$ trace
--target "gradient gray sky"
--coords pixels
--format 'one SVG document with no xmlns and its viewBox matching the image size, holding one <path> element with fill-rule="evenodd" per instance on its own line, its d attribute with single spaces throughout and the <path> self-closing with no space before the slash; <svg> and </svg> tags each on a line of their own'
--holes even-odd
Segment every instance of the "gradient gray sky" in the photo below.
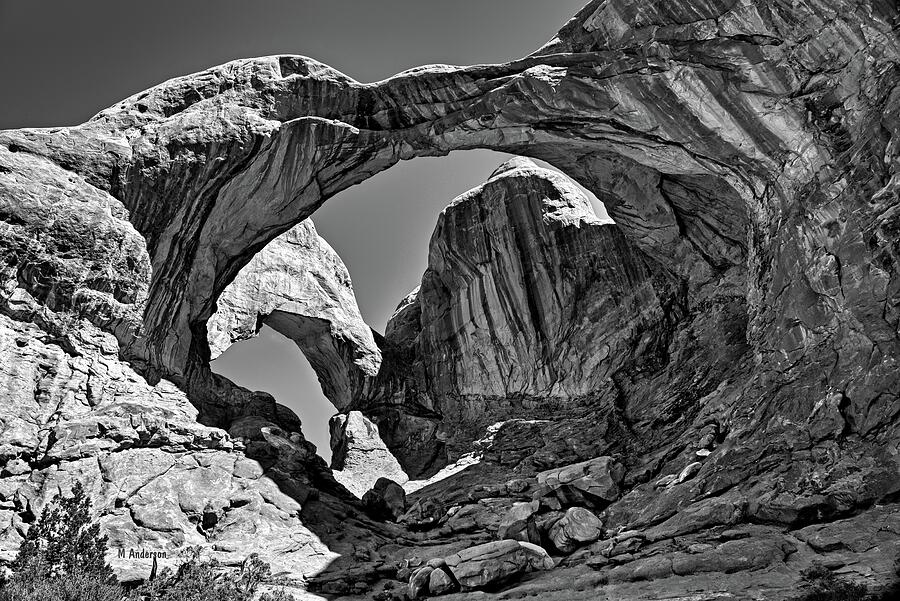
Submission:
<svg viewBox="0 0 900 601">
<path fill-rule="evenodd" d="M 247 0 L 125 2 L 121 0 L 0 0 L 0 128 L 75 125 L 119 100 L 165 80 L 239 58 L 276 54 L 302 54 L 322 61 L 361 81 L 376 81 L 411 67 L 430 63 L 467 64 L 503 62 L 524 56 L 546 42 L 588 0 L 352 0 Z M 418 283 L 426 264 L 428 242 L 440 210 L 455 196 L 483 182 L 507 155 L 486 151 L 464 151 L 445 157 L 406 161 L 334 197 L 312 217 L 321 235 L 337 250 L 350 270 L 363 317 L 380 332 L 397 303 Z M 249 388 L 268 391 L 300 415 L 306 436 L 329 458 L 327 420 L 335 410 L 323 396 L 311 368 L 294 345 L 267 327 L 258 338 L 232 347 L 213 365 L 216 371 Z"/>
</svg>

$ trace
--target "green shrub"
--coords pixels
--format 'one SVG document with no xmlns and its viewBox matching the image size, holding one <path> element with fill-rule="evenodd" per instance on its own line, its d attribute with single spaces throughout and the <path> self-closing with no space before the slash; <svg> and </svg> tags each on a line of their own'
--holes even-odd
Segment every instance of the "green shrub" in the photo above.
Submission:
<svg viewBox="0 0 900 601">
<path fill-rule="evenodd" d="M 28 531 L 12 566 L 13 572 L 28 573 L 35 577 L 50 577 L 65 576 L 79 573 L 95 575 L 97 580 L 115 582 L 113 573 L 105 561 L 107 538 L 101 535 L 99 524 L 91 522 L 90 501 L 80 482 L 73 487 L 71 497 L 55 496 L 51 503 L 45 506 L 39 519 Z"/>
<path fill-rule="evenodd" d="M 12 566 L 13 576 L 0 587 L 0 601 L 120 601 L 125 593 L 116 580 L 112 571 L 106 563 L 107 538 L 100 535 L 99 525 L 91 522 L 90 501 L 81 484 L 77 483 L 73 488 L 71 497 L 55 496 L 51 503 L 45 506 L 40 517 L 29 529 Z"/>
</svg>

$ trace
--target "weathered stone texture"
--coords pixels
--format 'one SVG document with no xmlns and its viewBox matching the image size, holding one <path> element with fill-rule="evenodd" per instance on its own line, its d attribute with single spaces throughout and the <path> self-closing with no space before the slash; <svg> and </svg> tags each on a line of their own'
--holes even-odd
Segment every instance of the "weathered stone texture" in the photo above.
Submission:
<svg viewBox="0 0 900 601">
<path fill-rule="evenodd" d="M 307 219 L 268 244 L 245 266 L 218 299 L 216 312 L 206 324 L 212 360 L 235 342 L 253 337 L 263 324 L 271 326 L 298 345 L 317 374 L 327 397 L 339 409 L 348 406 L 365 378 L 376 375 L 381 359 L 370 329 L 362 319 L 354 296 L 349 273 L 338 255 L 317 233 L 311 220 Z"/>
<path fill-rule="evenodd" d="M 421 452 L 449 440 L 459 448 L 466 448 L 487 425 L 510 416 L 546 415 L 560 405 L 573 405 L 609 386 L 612 375 L 630 358 L 638 336 L 665 318 L 662 297 L 672 293 L 665 283 L 655 282 L 644 255 L 634 249 L 615 225 L 599 220 L 585 195 L 564 175 L 539 167 L 527 159 L 515 159 L 499 167 L 486 183 L 458 197 L 441 213 L 430 243 L 428 267 L 418 290 L 403 301 L 389 323 L 385 337 L 385 363 L 381 374 L 353 405 L 377 417 L 389 445 L 416 475 L 442 466 L 445 459 L 438 456 L 431 465 L 423 464 L 434 452 Z M 436 426 L 421 422 L 431 415 L 442 419 Z"/>
<path fill-rule="evenodd" d="M 9 557 L 38 506 L 76 477 L 88 482 L 105 527 L 163 545 L 218 544 L 234 560 L 266 539 L 275 565 L 293 571 L 338 594 L 362 593 L 395 576 L 391 561 L 410 560 L 424 546 L 449 559 L 488 542 L 511 506 L 538 492 L 537 473 L 609 455 L 624 466 L 618 497 L 599 512 L 605 536 L 503 594 L 572 600 L 593 598 L 601 580 L 617 598 L 644 598 L 663 585 L 673 598 L 716 587 L 734 596 L 784 599 L 796 594 L 800 571 L 819 561 L 876 589 L 889 583 L 898 537 L 900 374 L 900 48 L 897 5 L 889 1 L 592 0 L 549 43 L 528 57 L 502 65 L 419 67 L 374 84 L 361 84 L 312 59 L 288 55 L 241 60 L 161 84 L 112 106 L 80 126 L 0 131 L 0 390 L 4 391 L 0 437 L 0 538 Z M 333 396 L 368 414 L 411 475 L 428 474 L 467 452 L 468 466 L 410 499 L 432 531 L 416 533 L 365 518 L 301 437 L 297 418 L 266 395 L 248 392 L 209 372 L 208 324 L 223 293 L 255 255 L 337 193 L 400 161 L 478 146 L 546 160 L 600 197 L 616 225 L 594 223 L 563 178 L 517 163 L 451 207 L 441 217 L 422 287 L 401 306 L 380 345 L 381 373 L 356 384 L 378 352 L 349 311 L 309 337 L 308 307 L 336 308 L 346 286 L 293 313 L 274 311 L 268 319 L 304 340 Z M 518 541 L 494 542 L 461 566 L 487 561 L 471 578 L 504 571 L 493 563 Z M 564 501 L 540 495 L 539 529 L 550 527 Z M 175 475 L 189 492 L 176 505 Z M 135 482 L 165 497 L 144 499 Z"/>
<path fill-rule="evenodd" d="M 356 410 L 345 414 L 338 414 L 332 417 L 329 424 L 331 436 L 332 458 L 331 466 L 334 471 L 334 478 L 360 499 L 382 476 L 402 486 L 408 481 L 408 477 L 381 438 L 377 426 Z"/>
<path fill-rule="evenodd" d="M 279 570 L 287 570 L 297 577 L 323 568 L 334 555 L 300 520 L 301 504 L 283 492 L 258 462 L 245 457 L 244 446 L 223 431 L 198 424 L 196 411 L 182 391 L 165 379 L 152 386 L 119 359 L 116 339 L 84 322 L 72 329 L 65 348 L 36 325 L 0 316 L 0 388 L 2 395 L 3 444 L 0 448 L 0 463 L 5 463 L 0 479 L 0 522 L 3 534 L 0 559 L 11 561 L 28 523 L 57 492 L 68 494 L 76 481 L 85 485 L 101 525 L 109 537 L 109 561 L 123 579 L 147 578 L 152 561 L 129 558 L 130 550 L 167 553 L 160 565 L 177 565 L 178 554 L 185 546 L 198 545 L 227 563 L 238 562 L 254 551 Z"/>
</svg>

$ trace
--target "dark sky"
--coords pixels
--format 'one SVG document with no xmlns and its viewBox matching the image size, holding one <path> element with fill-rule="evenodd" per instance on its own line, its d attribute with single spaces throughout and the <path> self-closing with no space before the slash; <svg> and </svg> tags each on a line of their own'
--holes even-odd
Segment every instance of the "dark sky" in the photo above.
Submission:
<svg viewBox="0 0 900 601">
<path fill-rule="evenodd" d="M 278 54 L 300 54 L 316 58 L 361 81 L 376 81 L 413 66 L 432 63 L 467 64 L 501 62 L 519 58 L 545 43 L 588 0 L 286 0 L 250 2 L 246 0 L 125 2 L 121 0 L 0 0 L 0 128 L 74 125 L 123 98 L 165 80 L 238 58 Z M 363 316 L 380 332 L 396 305 L 420 280 L 427 258 L 427 245 L 439 211 L 457 195 L 483 182 L 507 155 L 486 151 L 463 151 L 444 157 L 406 161 L 336 196 L 312 217 L 320 233 L 337 250 L 350 270 Z M 266 390 L 299 413 L 304 422 L 304 433 L 328 458 L 327 419 L 335 410 L 322 395 L 311 369 L 294 345 L 269 329 L 258 338 L 232 347 L 214 364 L 215 370 L 250 388 Z"/>
</svg>

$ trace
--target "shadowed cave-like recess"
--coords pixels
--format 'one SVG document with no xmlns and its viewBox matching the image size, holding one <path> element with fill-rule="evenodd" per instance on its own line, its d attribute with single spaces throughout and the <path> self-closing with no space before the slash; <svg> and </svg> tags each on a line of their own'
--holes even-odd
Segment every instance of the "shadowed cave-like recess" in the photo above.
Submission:
<svg viewBox="0 0 900 601">
<path fill-rule="evenodd" d="M 425 590 L 464 597 L 477 587 L 558 599 L 594 599 L 600 589 L 619 598 L 716 590 L 743 597 L 789 599 L 803 582 L 799 574 L 816 562 L 878 590 L 891 585 L 900 542 L 898 443 L 900 324 L 898 165 L 900 102 L 896 5 L 889 2 L 633 2 L 594 0 L 535 54 L 503 65 L 421 67 L 374 84 L 361 84 L 309 58 L 286 56 L 241 60 L 171 81 L 118 103 L 78 127 L 0 131 L 0 191 L 3 354 L 4 381 L 3 486 L 22 490 L 3 507 L 5 554 L 15 549 L 24 523 L 57 488 L 85 480 L 113 544 L 201 545 L 233 562 L 256 550 L 305 589 L 334 597 L 392 595 L 412 574 L 429 580 Z M 404 159 L 481 147 L 546 161 L 597 195 L 616 225 L 592 218 L 589 203 L 565 177 L 520 159 L 507 164 L 439 216 L 420 289 L 405 299 L 383 334 L 372 333 L 359 316 L 346 269 L 307 219 L 328 198 Z M 410 512 L 397 524 L 355 500 L 301 436 L 297 418 L 268 395 L 246 391 L 208 369 L 211 358 L 257 329 L 258 318 L 300 345 L 338 411 L 364 414 L 411 478 L 425 478 L 462 459 L 466 469 L 410 495 Z M 520 536 L 549 548 L 553 558 L 502 538 L 513 512 L 523 512 Z M 485 582 L 502 555 L 518 570 Z M 37 385 L 25 391 L 13 384 L 25 373 Z M 415 563 L 443 557 L 445 568 Z M 139 578 L 141 566 L 115 565 Z M 589 480 L 588 493 L 568 479 Z M 551 470 L 588 461 L 561 474 Z"/>
</svg>

